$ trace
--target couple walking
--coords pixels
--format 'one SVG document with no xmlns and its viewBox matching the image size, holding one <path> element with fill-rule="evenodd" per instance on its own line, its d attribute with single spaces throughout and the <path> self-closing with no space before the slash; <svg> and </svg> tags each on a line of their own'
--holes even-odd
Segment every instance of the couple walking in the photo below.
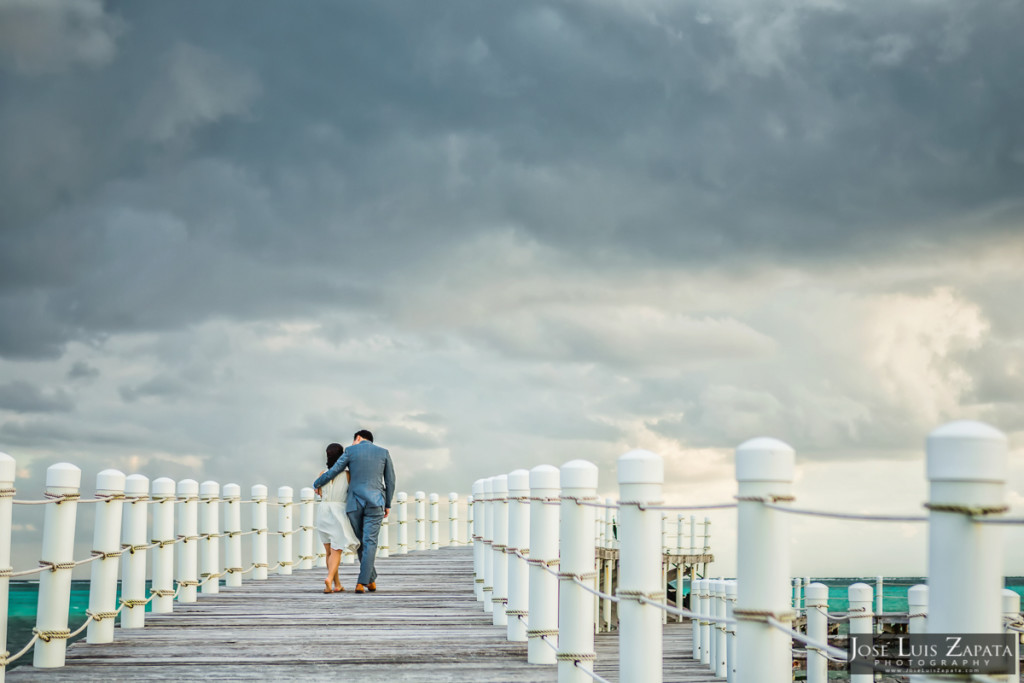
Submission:
<svg viewBox="0 0 1024 683">
<path fill-rule="evenodd" d="M 360 564 L 356 593 L 376 590 L 376 572 L 374 565 L 380 527 L 389 513 L 395 490 L 395 474 L 389 451 L 374 444 L 372 433 L 366 429 L 355 433 L 353 443 L 346 449 L 336 442 L 326 446 L 327 468 L 312 484 L 321 496 L 316 527 L 327 552 L 328 577 L 325 581 L 325 593 L 344 591 L 338 573 L 342 551 L 357 550 Z M 338 476 L 345 471 L 347 476 Z"/>
</svg>

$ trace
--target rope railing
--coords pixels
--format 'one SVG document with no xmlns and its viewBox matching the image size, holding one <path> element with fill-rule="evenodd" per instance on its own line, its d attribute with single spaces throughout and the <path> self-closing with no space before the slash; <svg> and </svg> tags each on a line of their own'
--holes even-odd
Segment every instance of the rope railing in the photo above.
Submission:
<svg viewBox="0 0 1024 683">
<path fill-rule="evenodd" d="M 765 500 L 759 501 L 767 508 L 787 513 L 793 514 L 849 520 L 879 522 L 927 522 L 929 518 L 925 516 L 903 515 L 878 515 L 825 511 L 791 507 L 777 504 Z"/>
<path fill-rule="evenodd" d="M 1022 525 L 1024 518 L 1008 517 L 1000 487 L 975 486 L 974 481 L 1004 481 L 1005 438 L 989 426 L 966 422 L 941 427 L 929 436 L 927 473 L 943 486 L 931 486 L 925 514 L 879 513 L 794 506 L 795 454 L 789 446 L 773 439 L 753 439 L 736 449 L 736 477 L 739 490 L 734 502 L 672 506 L 662 499 L 664 467 L 658 455 L 635 450 L 618 458 L 618 501 L 597 498 L 597 468 L 577 459 L 557 469 L 544 465 L 478 480 L 473 487 L 474 584 L 496 626 L 508 622 L 509 640 L 530 620 L 528 661 L 537 665 L 574 660 L 571 652 L 557 652 L 554 658 L 538 653 L 532 644 L 542 630 L 534 621 L 534 608 L 547 615 L 551 599 L 559 602 L 558 645 L 587 652 L 587 620 L 610 624 L 618 614 L 620 673 L 631 680 L 660 680 L 662 653 L 652 614 L 692 621 L 694 656 L 718 676 L 743 670 L 740 680 L 773 683 L 792 680 L 792 661 L 781 653 L 767 661 L 750 660 L 751 653 L 782 647 L 778 632 L 788 635 L 787 649 L 806 657 L 809 683 L 825 682 L 828 661 L 847 663 L 850 658 L 841 641 L 830 640 L 828 624 L 848 623 L 851 634 L 872 633 L 884 622 L 906 622 L 911 633 L 923 630 L 925 618 L 932 632 L 955 633 L 957 614 L 978 624 L 977 610 L 992 610 L 996 590 L 1002 590 L 1001 565 L 961 561 L 965 547 L 975 554 L 998 553 L 995 534 L 979 535 L 980 524 Z M 780 514 L 869 522 L 926 523 L 929 527 L 929 576 L 920 583 L 893 581 L 892 586 L 911 586 L 907 611 L 883 611 L 883 598 L 891 597 L 879 576 L 874 588 L 859 582 L 850 587 L 849 610 L 828 612 L 828 586 L 806 580 L 807 592 L 801 597 L 801 579 L 795 579 L 792 606 L 780 607 L 778 585 L 791 582 L 789 525 L 776 521 Z M 691 513 L 689 534 L 684 534 L 683 511 L 741 509 L 737 522 L 741 544 L 736 581 L 696 579 L 696 567 L 710 563 L 710 518 L 705 518 L 703 543 L 696 532 L 696 519 Z M 1024 633 L 1017 597 L 1008 591 L 1003 596 L 1006 632 Z M 524 584 L 510 578 L 522 565 L 530 570 L 529 611 L 522 610 Z M 988 591 L 986 601 L 961 601 L 961 586 Z M 515 537 L 520 510 L 529 504 L 529 535 Z M 672 546 L 667 529 L 669 512 L 679 512 Z M 594 555 L 589 563 L 580 559 L 581 548 L 593 538 Z M 690 574 L 689 609 L 682 607 L 685 573 Z M 579 618 L 567 621 L 561 618 L 566 600 Z M 660 582 L 648 562 L 661 561 Z M 549 601 L 534 603 L 534 592 L 539 590 Z M 548 594 L 545 581 L 552 581 L 558 590 Z M 548 543 L 551 537 L 560 548 L 556 553 Z M 668 593 L 674 575 L 675 599 Z M 928 610 L 928 587 L 935 602 Z M 502 615 L 503 605 L 518 605 Z M 560 516 L 544 512 L 558 507 Z"/>
</svg>

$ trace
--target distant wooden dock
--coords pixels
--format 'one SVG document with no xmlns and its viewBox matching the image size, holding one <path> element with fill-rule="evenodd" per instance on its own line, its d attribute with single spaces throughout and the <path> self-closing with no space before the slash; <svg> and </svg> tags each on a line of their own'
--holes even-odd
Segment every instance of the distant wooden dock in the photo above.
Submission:
<svg viewBox="0 0 1024 683">
<path fill-rule="evenodd" d="M 145 629 L 117 630 L 114 643 L 93 645 L 80 641 L 70 645 L 64 669 L 15 668 L 7 677 L 15 681 L 60 680 L 88 681 L 217 679 L 230 680 L 347 680 L 375 682 L 418 681 L 555 683 L 557 667 L 526 664 L 526 643 L 508 643 L 504 627 L 494 627 L 474 597 L 472 549 L 446 548 L 378 559 L 379 589 L 375 594 L 353 594 L 356 566 L 342 565 L 345 593 L 323 595 L 322 569 L 296 571 L 292 576 L 272 576 L 263 582 L 251 581 L 238 588 L 222 588 L 218 595 L 204 595 L 198 603 L 176 604 L 174 614 L 147 614 Z M 690 625 L 672 623 L 665 626 L 665 682 L 721 682 L 691 658 Z M 610 680 L 618 681 L 618 636 L 612 633 L 597 636 L 595 673 Z"/>
</svg>

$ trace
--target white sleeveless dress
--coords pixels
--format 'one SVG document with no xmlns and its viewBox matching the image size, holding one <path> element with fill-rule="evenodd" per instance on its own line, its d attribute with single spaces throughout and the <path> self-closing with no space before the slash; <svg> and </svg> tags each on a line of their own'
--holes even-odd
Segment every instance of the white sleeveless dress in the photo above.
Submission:
<svg viewBox="0 0 1024 683">
<path fill-rule="evenodd" d="M 321 501 L 317 508 L 316 529 L 323 544 L 329 543 L 333 550 L 354 551 L 359 547 L 360 541 L 356 536 L 345 511 L 347 498 L 348 484 L 348 476 L 343 472 L 321 488 L 322 496 Z"/>
</svg>

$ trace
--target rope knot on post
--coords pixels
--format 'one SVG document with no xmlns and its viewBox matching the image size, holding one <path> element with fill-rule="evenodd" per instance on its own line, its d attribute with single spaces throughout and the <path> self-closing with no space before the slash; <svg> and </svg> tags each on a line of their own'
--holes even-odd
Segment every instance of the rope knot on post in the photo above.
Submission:
<svg viewBox="0 0 1024 683">
<path fill-rule="evenodd" d="M 81 498 L 79 493 L 53 493 L 48 491 L 43 493 L 45 497 L 55 502 L 55 504 L 59 505 L 64 502 L 77 501 Z M 48 640 L 44 640 L 44 642 L 48 642 Z"/>
<path fill-rule="evenodd" d="M 86 615 L 96 622 L 100 622 L 106 619 L 115 619 L 118 615 L 120 611 L 104 611 L 94 612 L 86 609 Z"/>
<path fill-rule="evenodd" d="M 42 630 L 37 628 L 33 628 L 32 631 L 39 639 L 45 643 L 47 643 L 53 640 L 65 640 L 71 637 L 71 633 L 70 629 Z"/>
<path fill-rule="evenodd" d="M 767 503 L 792 502 L 796 500 L 795 496 L 791 495 L 780 495 L 752 496 L 734 496 L 734 499 L 739 502 L 752 502 Z"/>
<path fill-rule="evenodd" d="M 979 517 L 989 515 L 1005 513 L 1010 509 L 1008 505 L 980 506 L 948 504 L 932 503 L 925 503 L 924 507 L 930 511 L 957 513 L 972 517 Z"/>
<path fill-rule="evenodd" d="M 98 550 L 92 550 L 91 553 L 93 556 L 102 558 L 103 559 L 108 559 L 117 558 L 121 556 L 123 551 L 120 550 L 116 551 L 107 552 Z"/>
<path fill-rule="evenodd" d="M 76 562 L 53 562 L 44 560 L 40 560 L 38 564 L 41 567 L 48 567 L 50 572 L 55 572 L 58 570 L 67 570 L 74 569 L 77 564 Z"/>
<path fill-rule="evenodd" d="M 783 611 L 777 612 L 769 610 L 741 609 L 733 608 L 733 617 L 738 621 L 742 621 L 768 623 L 771 620 L 782 622 L 793 621 L 797 614 L 793 611 Z"/>
<path fill-rule="evenodd" d="M 5 488 L 0 488 L 0 498 L 12 498 L 16 495 L 17 489 L 13 487 L 7 487 Z"/>
</svg>

